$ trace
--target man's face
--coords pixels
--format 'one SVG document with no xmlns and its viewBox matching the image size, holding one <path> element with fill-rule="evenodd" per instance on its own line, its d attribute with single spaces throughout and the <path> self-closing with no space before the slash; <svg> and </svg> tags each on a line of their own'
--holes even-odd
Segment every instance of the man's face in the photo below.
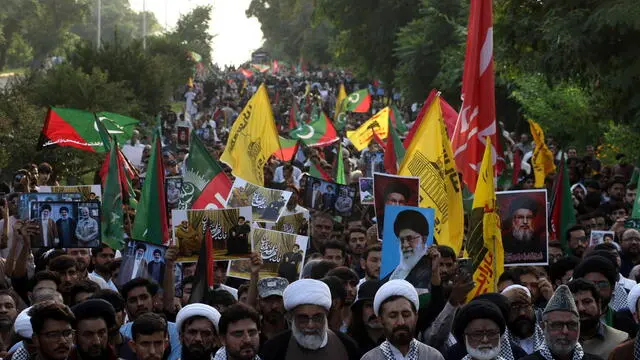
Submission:
<svg viewBox="0 0 640 360">
<path fill-rule="evenodd" d="M 637 256 L 640 252 L 640 232 L 634 229 L 630 229 L 625 231 L 622 236 L 621 246 L 624 254 L 631 256 Z"/>
<path fill-rule="evenodd" d="M 377 251 L 370 251 L 368 254 L 366 259 L 361 259 L 361 264 L 362 268 L 364 268 L 367 278 L 372 279 L 378 279 L 380 274 L 381 258 L 381 252 Z"/>
<path fill-rule="evenodd" d="M 81 355 L 81 359 L 106 359 L 108 343 L 108 329 L 105 321 L 101 318 L 96 318 L 94 319 L 89 319 L 81 320 L 77 323 L 76 334 L 76 347 Z"/>
<path fill-rule="evenodd" d="M 181 300 L 181 301 L 182 306 L 186 306 L 189 302 L 189 299 L 191 295 L 193 283 L 188 283 L 183 286 L 183 294 Z"/>
<path fill-rule="evenodd" d="M 576 230 L 571 232 L 570 231 L 569 247 L 572 251 L 574 255 L 578 257 L 582 257 L 589 243 L 589 239 L 587 238 L 584 230 Z"/>
<path fill-rule="evenodd" d="M 194 320 L 189 324 L 184 326 L 184 330 L 180 336 L 183 350 L 190 354 L 190 358 L 200 358 L 202 359 L 209 358 L 216 344 L 216 334 L 213 324 L 207 318 L 199 318 Z"/>
<path fill-rule="evenodd" d="M 89 209 L 85 207 L 83 208 L 81 208 L 81 212 L 82 218 L 88 218 L 89 216 Z"/>
<path fill-rule="evenodd" d="M 382 329 L 382 325 L 379 318 L 375 314 L 373 307 L 373 301 L 367 300 L 363 302 L 361 312 L 363 322 L 368 329 L 372 329 L 376 330 L 378 329 Z"/>
<path fill-rule="evenodd" d="M 456 263 L 453 258 L 447 257 L 441 257 L 440 262 L 439 269 L 441 280 L 447 282 L 453 279 L 456 269 Z"/>
<path fill-rule="evenodd" d="M 138 260 L 143 258 L 144 256 L 145 250 L 143 249 L 137 249 L 136 252 L 136 259 L 138 259 Z"/>
<path fill-rule="evenodd" d="M 410 229 L 402 229 L 399 233 L 398 238 L 400 242 L 402 255 L 405 260 L 411 258 L 414 254 L 418 253 L 424 249 L 424 240 L 422 235 Z"/>
<path fill-rule="evenodd" d="M 161 360 L 163 356 L 164 351 L 168 344 L 167 335 L 163 330 L 149 335 L 138 334 L 135 340 L 130 342 L 132 349 L 135 353 L 138 360 Z"/>
<path fill-rule="evenodd" d="M 48 219 L 50 215 L 50 211 L 47 209 L 43 209 L 41 212 L 41 218 L 44 220 Z"/>
<path fill-rule="evenodd" d="M 625 209 L 624 208 L 620 208 L 615 210 L 611 213 L 611 220 L 614 221 L 614 222 L 627 216 L 627 213 Z"/>
<path fill-rule="evenodd" d="M 230 323 L 227 329 L 227 333 L 222 337 L 224 345 L 227 351 L 228 358 L 240 360 L 252 360 L 257 355 L 260 344 L 260 333 L 255 322 L 250 319 L 243 319 L 238 321 Z"/>
<path fill-rule="evenodd" d="M 60 215 L 62 219 L 67 219 L 68 215 L 68 211 L 65 209 L 61 209 L 60 211 Z"/>
<path fill-rule="evenodd" d="M 43 355 L 42 358 L 53 360 L 66 360 L 73 345 L 73 331 L 71 326 L 68 322 L 64 321 L 50 319 L 46 319 L 39 334 L 34 333 L 32 339 L 39 352 Z"/>
<path fill-rule="evenodd" d="M 596 224 L 595 218 L 590 218 L 592 219 L 587 219 L 581 220 L 580 225 L 582 225 L 585 229 L 585 233 L 587 236 L 590 235 L 591 230 L 595 228 Z"/>
<path fill-rule="evenodd" d="M 631 205 L 633 205 L 636 197 L 636 189 L 626 189 L 625 198 L 624 200 L 626 204 Z"/>
<path fill-rule="evenodd" d="M 11 296 L 7 295 L 0 295 L 0 330 L 10 330 L 17 316 L 17 310 L 16 305 L 14 300 Z"/>
<path fill-rule="evenodd" d="M 534 231 L 534 216 L 533 212 L 529 209 L 521 209 L 516 210 L 513 214 L 512 221 L 513 234 L 515 239 L 526 242 L 530 241 L 533 237 Z"/>
<path fill-rule="evenodd" d="M 154 259 L 157 263 L 158 262 L 161 260 L 161 254 L 158 252 L 154 252 Z"/>
<path fill-rule="evenodd" d="M 593 227 L 593 230 L 607 230 L 607 226 L 605 217 L 599 216 L 595 218 L 595 227 Z"/>
<path fill-rule="evenodd" d="M 571 149 L 568 149 L 567 154 L 568 158 L 576 158 L 577 156 L 577 150 L 573 148 L 569 148 Z"/>
<path fill-rule="evenodd" d="M 85 248 L 72 248 L 67 251 L 68 255 L 74 257 L 77 263 L 78 271 L 83 272 L 87 269 L 91 261 L 91 258 L 89 250 Z"/>
<path fill-rule="evenodd" d="M 61 281 L 60 290 L 63 294 L 69 291 L 72 285 L 78 281 L 78 272 L 75 266 L 73 266 L 62 272 L 55 272 L 60 277 Z"/>
<path fill-rule="evenodd" d="M 470 356 L 473 358 L 479 358 L 494 359 L 499 355 L 500 349 L 500 329 L 494 321 L 489 319 L 475 319 L 468 324 L 464 332 L 465 336 L 465 343 Z"/>
<path fill-rule="evenodd" d="M 57 291 L 57 285 L 55 281 L 51 280 L 41 280 L 37 283 L 36 283 L 32 291 L 32 292 L 36 292 L 40 289 L 47 288 Z"/>
<path fill-rule="evenodd" d="M 599 291 L 601 300 L 601 305 L 603 306 L 608 305 L 611 299 L 613 290 L 610 283 L 607 279 L 602 273 L 596 272 L 593 272 L 585 274 L 584 278 L 591 281 L 595 284 Z"/>
<path fill-rule="evenodd" d="M 582 330 L 594 330 L 594 327 L 597 327 L 599 322 L 601 313 L 601 309 L 600 305 L 594 298 L 590 291 L 577 291 L 579 292 L 573 293 L 574 299 L 580 315 L 580 322 Z"/>
<path fill-rule="evenodd" d="M 278 295 L 272 295 L 264 298 L 259 299 L 259 309 L 261 314 L 265 321 L 272 324 L 276 323 L 281 320 L 285 313 L 283 297 Z"/>
<path fill-rule="evenodd" d="M 406 199 L 404 195 L 399 193 L 389 193 L 386 198 L 385 200 L 385 204 L 388 205 L 399 205 L 403 206 L 406 205 Z"/>
<path fill-rule="evenodd" d="M 558 247 L 550 247 L 548 248 L 549 252 L 549 260 L 550 264 L 556 263 L 559 260 L 564 257 L 564 254 L 562 249 Z"/>
<path fill-rule="evenodd" d="M 352 254 L 360 256 L 365 251 L 366 247 L 366 234 L 362 232 L 352 232 L 349 236 L 349 248 Z"/>
<path fill-rule="evenodd" d="M 313 220 L 313 225 L 312 229 L 313 231 L 312 236 L 315 241 L 319 241 L 324 242 L 330 239 L 333 228 L 333 221 L 326 217 L 318 217 Z"/>
<path fill-rule="evenodd" d="M 595 155 L 594 154 L 594 147 L 590 145 L 588 146 L 586 146 L 585 149 L 586 155 L 591 156 Z"/>
<path fill-rule="evenodd" d="M 615 200 L 622 200 L 625 192 L 625 187 L 623 184 L 619 183 L 615 183 L 610 186 L 608 193 L 611 198 Z"/>
<path fill-rule="evenodd" d="M 573 351 L 578 340 L 579 332 L 580 328 L 579 317 L 570 312 L 562 311 L 553 311 L 546 314 L 543 324 L 545 341 L 551 352 L 555 358 L 563 358 L 570 355 Z"/>
<path fill-rule="evenodd" d="M 508 294 L 510 309 L 509 317 L 507 323 L 508 328 L 513 334 L 519 338 L 527 338 L 533 334 L 536 322 L 534 313 L 531 301 L 527 294 L 522 290 L 518 289 L 512 289 Z M 511 292 L 515 292 L 512 295 Z"/>
<path fill-rule="evenodd" d="M 528 273 L 520 275 L 520 284 L 528 288 L 531 294 L 533 303 L 534 302 L 536 302 L 539 296 L 539 292 L 538 281 L 537 277 L 534 274 Z"/>
<path fill-rule="evenodd" d="M 238 225 L 243 225 L 245 223 L 245 219 L 243 218 L 239 218 L 238 221 Z"/>
<path fill-rule="evenodd" d="M 214 270 L 214 282 L 217 284 L 224 284 L 226 281 L 226 268 L 220 266 L 216 266 Z"/>
<path fill-rule="evenodd" d="M 128 292 L 126 300 L 126 308 L 130 318 L 134 320 L 141 315 L 145 313 L 151 312 L 153 308 L 153 303 L 151 294 L 148 292 L 147 288 L 143 286 L 139 286 L 132 289 Z"/>
<path fill-rule="evenodd" d="M 327 331 L 327 316 L 325 308 L 315 305 L 300 305 L 293 309 L 291 313 L 292 320 L 292 333 L 297 343 L 302 347 L 307 349 L 316 350 L 321 346 Z"/>
<path fill-rule="evenodd" d="M 192 263 L 188 264 L 184 264 L 183 267 L 183 277 L 194 276 L 195 274 L 196 265 L 195 263 Z"/>
<path fill-rule="evenodd" d="M 343 281 L 343 286 L 347 295 L 346 294 L 345 302 L 344 300 L 345 305 L 352 305 L 355 300 L 357 293 L 357 289 L 358 281 L 354 280 L 349 280 L 351 281 Z"/>
<path fill-rule="evenodd" d="M 409 344 L 414 336 L 417 319 L 417 314 L 409 300 L 405 298 L 399 298 L 385 303 L 381 306 L 379 313 L 385 336 L 391 344 L 397 347 Z"/>
<path fill-rule="evenodd" d="M 100 251 L 97 255 L 93 257 L 94 266 L 96 271 L 100 273 L 110 273 L 110 266 L 114 260 L 115 256 L 114 250 L 110 248 L 105 248 L 100 250 Z"/>
<path fill-rule="evenodd" d="M 341 249 L 336 249 L 328 248 L 324 250 L 324 252 L 323 259 L 326 260 L 330 261 L 334 263 L 338 266 L 343 266 L 345 258 Z"/>
</svg>

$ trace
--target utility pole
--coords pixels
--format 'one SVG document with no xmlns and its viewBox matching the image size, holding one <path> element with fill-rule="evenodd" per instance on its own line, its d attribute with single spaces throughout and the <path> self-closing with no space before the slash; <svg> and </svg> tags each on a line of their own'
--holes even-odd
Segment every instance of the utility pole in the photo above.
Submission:
<svg viewBox="0 0 640 360">
<path fill-rule="evenodd" d="M 99 50 L 101 46 L 101 6 L 102 0 L 96 0 L 98 1 L 97 14 L 97 33 L 96 46 L 97 50 Z"/>
<path fill-rule="evenodd" d="M 146 42 L 147 28 L 146 15 L 146 0 L 143 0 L 143 30 L 142 28 L 143 34 L 143 49 L 146 50 Z"/>
</svg>

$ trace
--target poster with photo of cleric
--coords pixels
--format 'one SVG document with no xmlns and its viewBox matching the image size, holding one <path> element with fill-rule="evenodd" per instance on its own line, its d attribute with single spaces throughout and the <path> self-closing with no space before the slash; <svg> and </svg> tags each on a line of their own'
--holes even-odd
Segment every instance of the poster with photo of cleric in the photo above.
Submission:
<svg viewBox="0 0 640 360">
<path fill-rule="evenodd" d="M 305 257 L 308 240 L 308 237 L 260 228 L 253 228 L 251 237 L 253 249 L 260 252 L 263 261 L 263 265 L 259 274 L 259 278 L 276 277 L 282 277 L 287 279 L 290 283 L 300 278 L 301 272 Z M 250 261 L 246 260 L 242 261 L 232 261 L 227 275 L 245 279 L 250 279 Z"/>
<path fill-rule="evenodd" d="M 178 126 L 177 129 L 177 143 L 176 141 L 177 148 L 182 149 L 187 149 L 189 148 L 190 128 L 187 126 Z"/>
<path fill-rule="evenodd" d="M 614 243 L 614 231 L 591 230 L 589 247 L 593 247 L 600 244 L 605 243 L 613 243 L 619 249 L 619 244 Z"/>
<path fill-rule="evenodd" d="M 355 196 L 358 191 L 355 185 L 342 185 L 329 181 L 305 175 L 304 184 L 305 182 L 305 189 L 303 195 L 303 206 L 310 210 L 320 211 L 328 213 L 334 216 L 338 216 L 347 217 L 351 216 L 355 202 Z"/>
<path fill-rule="evenodd" d="M 289 215 L 281 216 L 277 223 L 264 223 L 266 229 L 274 230 L 292 234 L 303 235 L 307 236 L 308 232 L 309 216 L 310 218 L 309 212 L 306 212 Z"/>
<path fill-rule="evenodd" d="M 421 293 L 429 292 L 431 287 L 431 260 L 427 253 L 429 248 L 433 243 L 435 209 L 405 206 L 387 205 L 385 209 L 384 241 L 382 243 L 382 260 L 380 272 L 380 278 L 384 280 L 403 279 L 409 282 Z"/>
<path fill-rule="evenodd" d="M 79 193 L 45 193 L 40 192 L 36 193 L 26 193 L 20 194 L 18 201 L 18 219 L 27 220 L 38 217 L 39 211 L 37 207 L 32 208 L 31 204 L 35 202 L 64 201 L 81 201 L 83 196 Z"/>
<path fill-rule="evenodd" d="M 135 278 L 147 278 L 162 287 L 166 270 L 166 265 L 164 257 L 167 247 L 161 245 L 138 241 L 130 240 L 122 253 L 122 260 L 117 280 L 118 284 L 122 285 Z"/>
<path fill-rule="evenodd" d="M 363 177 L 359 179 L 359 185 L 360 201 L 362 205 L 370 205 L 374 204 L 374 191 L 373 178 L 365 178 Z"/>
<path fill-rule="evenodd" d="M 237 208 L 250 206 L 252 210 L 252 215 L 253 221 L 277 222 L 288 201 L 292 194 L 291 192 L 266 188 L 248 182 L 240 178 L 236 177 L 229 195 L 225 206 L 231 208 Z"/>
<path fill-rule="evenodd" d="M 172 209 L 177 209 L 178 207 L 183 184 L 183 178 L 179 176 L 173 177 L 165 177 L 165 190 L 167 205 L 167 209 L 170 213 Z"/>
<path fill-rule="evenodd" d="M 535 190 L 527 190 L 496 192 L 496 198 L 502 226 L 502 239 L 505 258 L 504 265 L 548 265 L 548 238 L 547 215 L 547 192 L 545 188 Z"/>
<path fill-rule="evenodd" d="M 82 198 L 80 199 L 83 201 L 101 201 L 101 193 L 102 195 L 101 185 L 97 184 L 93 185 L 89 185 L 67 186 L 39 186 L 39 192 L 44 193 L 80 193 Z"/>
<path fill-rule="evenodd" d="M 408 206 L 419 206 L 419 199 L 420 179 L 417 177 L 409 177 L 379 173 L 375 173 L 373 179 L 373 185 L 376 220 L 378 232 L 378 239 L 383 239 L 385 222 L 384 218 L 385 214 L 385 208 L 387 205 Z"/>
<path fill-rule="evenodd" d="M 252 212 L 251 207 L 244 207 L 240 208 L 197 210 L 172 210 L 173 245 L 178 247 L 178 261 L 197 261 L 201 248 L 201 244 L 205 237 L 206 231 L 210 231 L 213 240 L 214 260 L 219 261 L 241 259 L 248 259 L 252 251 L 250 241 L 250 227 Z"/>
<path fill-rule="evenodd" d="M 40 229 L 39 236 L 32 240 L 31 246 L 34 248 L 98 248 L 101 244 L 101 220 L 100 203 L 95 201 L 88 202 L 64 201 L 50 201 L 40 202 L 36 201 L 31 203 L 31 207 L 30 212 L 37 215 L 31 219 L 38 224 Z"/>
</svg>

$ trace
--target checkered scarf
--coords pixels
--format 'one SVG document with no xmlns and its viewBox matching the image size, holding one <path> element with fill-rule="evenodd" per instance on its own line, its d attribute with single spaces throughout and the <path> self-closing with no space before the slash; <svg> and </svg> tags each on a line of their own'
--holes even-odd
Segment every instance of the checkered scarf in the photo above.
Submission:
<svg viewBox="0 0 640 360">
<path fill-rule="evenodd" d="M 504 336 L 507 339 L 501 348 L 500 356 L 501 356 L 508 360 L 513 360 L 513 355 L 510 344 L 512 342 L 519 345 L 519 339 L 515 338 L 515 336 L 506 328 Z M 534 349 L 538 349 L 542 345 L 544 344 L 544 333 L 541 327 L 536 322 L 533 336 L 534 342 Z M 507 344 L 507 347 L 503 346 Z M 508 348 L 508 351 L 505 349 Z"/>
<path fill-rule="evenodd" d="M 627 293 L 624 287 L 621 283 L 617 282 L 614 287 L 613 294 L 612 292 L 612 297 L 609 303 L 609 306 L 612 310 L 617 311 L 628 308 L 627 297 Z"/>
<path fill-rule="evenodd" d="M 417 340 L 413 339 L 412 340 L 407 354 L 404 359 L 411 360 L 418 360 L 419 353 L 418 352 L 418 347 Z M 387 339 L 379 346 L 386 360 L 396 360 L 391 349 L 391 345 Z"/>
<path fill-rule="evenodd" d="M 21 346 L 12 354 L 11 359 L 14 360 L 29 360 L 30 358 L 29 354 L 27 350 L 24 346 Z"/>
<path fill-rule="evenodd" d="M 225 347 L 221 347 L 215 354 L 214 356 L 213 354 L 211 360 L 227 360 L 227 356 L 226 349 Z M 256 355 L 253 360 L 261 360 L 259 356 L 257 355 Z"/>
<path fill-rule="evenodd" d="M 473 360 L 473 359 L 470 355 L 466 355 L 466 356 L 461 359 L 463 360 Z M 491 359 L 494 360 L 507 360 L 500 356 L 495 357 L 497 358 Z"/>
<path fill-rule="evenodd" d="M 544 344 L 538 348 L 537 349 L 542 357 L 547 360 L 554 360 L 554 357 L 550 350 L 547 346 L 546 343 L 542 343 Z M 582 346 L 578 343 L 577 342 L 573 352 L 572 360 L 580 360 L 584 357 L 584 352 Z"/>
<path fill-rule="evenodd" d="M 634 359 L 640 359 L 640 339 L 639 341 L 637 337 L 636 338 L 634 341 Z"/>
<path fill-rule="evenodd" d="M 508 334 L 508 330 L 505 330 L 505 333 L 502 335 L 500 343 L 500 351 L 499 356 L 505 360 L 514 360 L 514 356 L 512 351 L 510 338 Z"/>
</svg>

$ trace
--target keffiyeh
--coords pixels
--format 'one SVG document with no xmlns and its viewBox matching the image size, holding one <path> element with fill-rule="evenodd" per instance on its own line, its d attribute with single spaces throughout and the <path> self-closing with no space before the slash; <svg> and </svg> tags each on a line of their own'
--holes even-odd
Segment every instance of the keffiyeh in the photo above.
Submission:
<svg viewBox="0 0 640 360">
<path fill-rule="evenodd" d="M 227 360 L 227 356 L 226 349 L 227 348 L 223 347 L 219 349 L 218 350 L 212 357 L 212 360 Z M 255 360 L 261 360 L 259 356 L 257 355 L 252 359 Z"/>
<path fill-rule="evenodd" d="M 609 303 L 609 307 L 615 311 L 622 310 L 628 308 L 627 293 L 622 284 L 617 282 L 615 285 L 612 295 L 612 297 Z M 630 311 L 634 312 L 633 310 Z"/>
<path fill-rule="evenodd" d="M 409 350 L 405 356 L 405 360 L 418 360 L 418 356 L 419 354 L 418 349 L 417 340 L 413 339 L 410 344 Z M 392 350 L 392 345 L 386 339 L 380 346 L 380 348 L 383 353 L 386 360 L 396 360 Z"/>
<path fill-rule="evenodd" d="M 537 350 L 539 351 L 541 356 L 542 356 L 547 360 L 555 360 L 549 348 L 547 347 L 546 343 L 543 343 Z M 573 360 L 580 360 L 584 357 L 584 352 L 581 345 L 577 342 L 573 352 L 572 359 Z"/>
<path fill-rule="evenodd" d="M 508 351 L 505 349 L 504 344 L 501 348 L 500 356 L 504 357 L 505 359 L 509 360 L 513 359 L 513 354 L 510 345 L 510 341 L 514 342 L 515 344 L 519 344 L 520 340 L 518 339 L 507 329 L 504 336 L 509 340 L 505 343 L 508 345 Z M 536 323 L 534 332 L 533 337 L 534 346 L 534 350 L 539 348 L 540 346 L 544 345 L 544 333 L 541 327 Z"/>
</svg>

